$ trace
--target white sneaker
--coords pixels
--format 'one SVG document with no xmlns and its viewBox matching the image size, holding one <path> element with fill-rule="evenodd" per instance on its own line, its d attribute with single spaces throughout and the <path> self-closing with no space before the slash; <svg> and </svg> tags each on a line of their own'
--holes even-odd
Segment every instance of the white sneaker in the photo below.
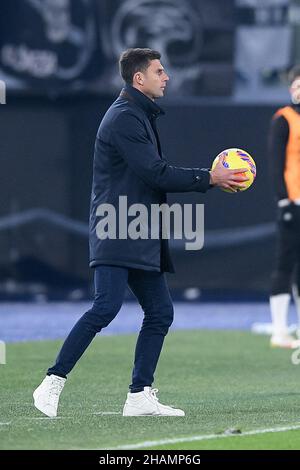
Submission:
<svg viewBox="0 0 300 470">
<path fill-rule="evenodd" d="M 297 339 L 290 335 L 273 335 L 270 341 L 271 347 L 285 348 L 288 349 L 296 349 L 300 347 L 300 339 Z"/>
<path fill-rule="evenodd" d="M 123 416 L 186 416 L 183 410 L 173 408 L 169 406 L 164 405 L 159 402 L 156 393 L 159 391 L 150 387 L 144 387 L 144 391 L 136 393 L 128 393 L 127 398 L 123 410 Z"/>
<path fill-rule="evenodd" d="M 42 382 L 36 389 L 33 393 L 34 402 L 34 406 L 40 411 L 49 417 L 57 417 L 57 411 L 60 394 L 65 384 L 66 379 L 55 375 L 46 376 Z"/>
</svg>

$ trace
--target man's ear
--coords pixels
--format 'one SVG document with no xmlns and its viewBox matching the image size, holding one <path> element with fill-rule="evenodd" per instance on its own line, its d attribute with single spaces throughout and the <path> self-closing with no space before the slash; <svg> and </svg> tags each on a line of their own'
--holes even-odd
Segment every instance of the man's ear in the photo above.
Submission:
<svg viewBox="0 0 300 470">
<path fill-rule="evenodd" d="M 134 76 L 136 81 L 138 85 L 143 85 L 144 81 L 143 76 L 140 72 L 137 72 Z"/>
</svg>

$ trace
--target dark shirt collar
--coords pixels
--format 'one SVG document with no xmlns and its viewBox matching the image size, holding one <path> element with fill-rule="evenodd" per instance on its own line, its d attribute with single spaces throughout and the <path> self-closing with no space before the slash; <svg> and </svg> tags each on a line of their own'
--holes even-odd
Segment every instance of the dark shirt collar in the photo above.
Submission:
<svg viewBox="0 0 300 470">
<path fill-rule="evenodd" d="M 161 115 L 165 114 L 164 110 L 153 101 L 141 92 L 135 88 L 130 85 L 126 84 L 122 90 L 120 96 L 126 98 L 126 94 L 129 95 L 127 98 L 131 99 L 146 113 L 149 118 L 156 118 Z"/>
<path fill-rule="evenodd" d="M 296 110 L 297 113 L 300 113 L 300 104 L 293 104 L 291 105 L 294 110 Z"/>
</svg>

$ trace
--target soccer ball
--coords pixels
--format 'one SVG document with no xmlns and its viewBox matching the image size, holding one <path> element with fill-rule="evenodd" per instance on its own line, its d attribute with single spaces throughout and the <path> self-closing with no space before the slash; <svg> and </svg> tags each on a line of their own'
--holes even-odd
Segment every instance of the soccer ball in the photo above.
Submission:
<svg viewBox="0 0 300 470">
<path fill-rule="evenodd" d="M 230 148 L 221 152 L 214 160 L 212 165 L 212 169 L 214 169 L 218 162 L 220 158 L 225 157 L 223 162 L 223 166 L 230 169 L 247 168 L 249 169 L 241 174 L 245 175 L 248 179 L 248 181 L 242 182 L 245 188 L 237 188 L 237 191 L 244 191 L 250 187 L 254 181 L 256 176 L 256 165 L 252 157 L 245 151 L 241 149 L 235 148 Z M 226 189 L 221 189 L 226 192 L 233 193 L 233 191 Z"/>
</svg>

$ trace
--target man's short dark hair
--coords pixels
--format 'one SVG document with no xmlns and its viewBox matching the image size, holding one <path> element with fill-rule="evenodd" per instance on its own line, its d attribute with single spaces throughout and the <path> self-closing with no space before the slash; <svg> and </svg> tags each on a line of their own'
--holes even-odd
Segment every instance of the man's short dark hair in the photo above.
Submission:
<svg viewBox="0 0 300 470">
<path fill-rule="evenodd" d="M 120 57 L 119 63 L 119 67 L 120 73 L 125 83 L 132 85 L 133 81 L 133 77 L 135 73 L 139 72 L 145 72 L 149 66 L 151 60 L 160 59 L 161 55 L 158 51 L 147 48 L 130 48 L 122 53 Z"/>
<path fill-rule="evenodd" d="M 289 71 L 288 76 L 288 80 L 290 86 L 294 80 L 299 77 L 300 78 L 300 64 L 296 65 Z"/>
</svg>

